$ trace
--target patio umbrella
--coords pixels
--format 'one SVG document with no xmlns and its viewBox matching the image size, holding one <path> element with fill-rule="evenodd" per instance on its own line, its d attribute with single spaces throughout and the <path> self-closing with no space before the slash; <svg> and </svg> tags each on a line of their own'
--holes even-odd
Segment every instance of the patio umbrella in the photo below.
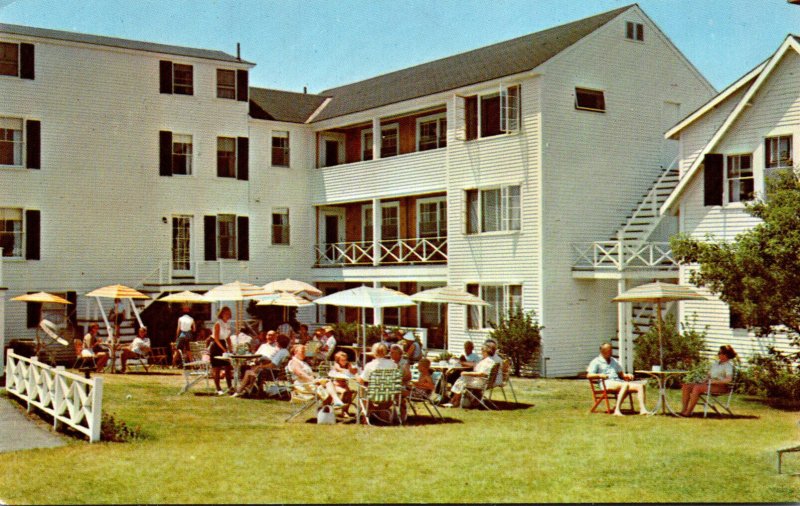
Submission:
<svg viewBox="0 0 800 506">
<path fill-rule="evenodd" d="M 171 294 L 156 300 L 160 302 L 177 303 L 211 303 L 212 301 L 204 296 L 190 291 L 182 291 L 182 292 Z"/>
<path fill-rule="evenodd" d="M 255 304 L 261 306 L 282 306 L 284 309 L 284 322 L 287 318 L 288 307 L 301 307 L 313 304 L 312 302 L 296 294 L 288 292 L 280 292 L 273 295 L 267 296 L 263 298 L 259 297 L 260 301 Z"/>
<path fill-rule="evenodd" d="M 236 302 L 237 306 L 235 329 L 235 333 L 239 333 L 241 318 L 244 311 L 244 306 L 243 301 L 256 298 L 260 296 L 269 295 L 261 286 L 237 281 L 217 286 L 202 294 L 207 300 L 221 302 Z"/>
<path fill-rule="evenodd" d="M 480 298 L 466 291 L 454 286 L 444 286 L 421 291 L 411 295 L 411 299 L 416 302 L 420 302 L 444 304 L 456 304 L 470 306 L 488 306 L 489 304 Z M 446 327 L 448 318 L 444 318 L 444 326 Z M 446 328 L 444 330 L 446 336 Z"/>
<path fill-rule="evenodd" d="M 45 292 L 37 292 L 37 293 L 21 295 L 10 299 L 14 301 L 41 303 L 50 303 L 68 305 L 73 303 L 59 296 Z M 40 328 L 53 340 L 66 347 L 69 343 L 55 333 L 55 324 L 44 318 L 37 327 L 36 332 L 36 346 L 35 351 L 37 358 L 41 349 L 42 345 L 39 333 Z"/>
<path fill-rule="evenodd" d="M 95 297 L 100 308 L 102 316 L 112 338 L 112 360 L 116 355 L 117 342 L 119 338 L 115 331 L 112 336 L 110 330 L 110 325 L 107 320 L 101 303 L 99 298 L 121 299 L 125 298 L 130 299 L 150 299 L 150 297 L 132 288 L 118 284 L 97 288 L 85 295 L 89 297 Z M 114 319 L 116 323 L 118 314 L 116 305 L 114 305 Z M 111 371 L 114 373 L 116 369 L 112 361 Z"/>
<path fill-rule="evenodd" d="M 311 297 L 322 296 L 322 291 L 310 284 L 304 282 L 285 278 L 287 279 L 270 282 L 263 286 L 264 290 L 269 293 L 273 293 L 286 292 L 296 294 L 305 294 Z"/>
<path fill-rule="evenodd" d="M 662 326 L 662 317 L 661 304 L 664 302 L 686 300 L 707 300 L 707 298 L 698 292 L 694 287 L 669 283 L 664 283 L 659 281 L 635 287 L 620 294 L 611 301 L 616 302 L 643 302 L 656 304 L 657 310 L 657 327 L 659 342 L 660 365 L 663 369 L 663 349 Z"/>
<path fill-rule="evenodd" d="M 361 309 L 360 318 L 363 326 L 364 324 L 365 308 L 379 309 L 390 307 L 397 307 L 414 306 L 415 302 L 407 295 L 401 292 L 383 287 L 379 288 L 361 286 L 356 288 L 340 291 L 324 297 L 315 300 L 314 303 L 324 305 L 331 305 L 343 307 L 353 307 Z M 364 327 L 362 346 L 362 351 L 364 358 L 366 355 L 366 336 Z"/>
</svg>

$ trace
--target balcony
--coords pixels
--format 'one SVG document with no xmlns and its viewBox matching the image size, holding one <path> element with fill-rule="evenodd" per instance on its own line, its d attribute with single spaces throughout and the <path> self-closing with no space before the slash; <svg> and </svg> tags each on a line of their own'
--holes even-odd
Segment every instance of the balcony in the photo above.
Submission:
<svg viewBox="0 0 800 506">
<path fill-rule="evenodd" d="M 315 245 L 315 267 L 342 267 L 365 266 L 410 265 L 429 264 L 447 264 L 447 237 L 430 237 L 389 240 L 324 243 Z"/>
<path fill-rule="evenodd" d="M 620 278 L 633 278 L 640 277 L 644 278 L 675 277 L 679 264 L 674 259 L 668 242 L 617 241 L 601 241 L 586 243 L 572 243 L 573 259 L 573 277 L 580 278 L 595 278 L 599 277 Z"/>
</svg>

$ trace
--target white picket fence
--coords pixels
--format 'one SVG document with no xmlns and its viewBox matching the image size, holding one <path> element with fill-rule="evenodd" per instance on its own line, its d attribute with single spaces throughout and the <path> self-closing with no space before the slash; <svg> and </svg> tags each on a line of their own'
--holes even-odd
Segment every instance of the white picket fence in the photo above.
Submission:
<svg viewBox="0 0 800 506">
<path fill-rule="evenodd" d="M 6 390 L 26 402 L 29 413 L 35 407 L 52 416 L 56 431 L 65 424 L 89 436 L 90 442 L 100 441 L 103 385 L 102 378 L 87 379 L 62 369 L 52 367 L 35 360 L 19 356 L 8 350 L 6 365 Z"/>
</svg>

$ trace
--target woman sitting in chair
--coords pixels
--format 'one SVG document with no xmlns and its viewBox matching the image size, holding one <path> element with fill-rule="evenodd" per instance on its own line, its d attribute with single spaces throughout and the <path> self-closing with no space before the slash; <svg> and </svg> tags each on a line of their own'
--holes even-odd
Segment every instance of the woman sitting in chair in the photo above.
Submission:
<svg viewBox="0 0 800 506">
<path fill-rule="evenodd" d="M 138 335 L 134 339 L 129 346 L 123 347 L 120 354 L 121 368 L 122 373 L 126 372 L 127 361 L 131 359 L 138 360 L 145 359 L 150 351 L 151 351 L 150 340 L 147 336 L 147 328 L 143 326 L 138 329 Z"/>
<path fill-rule="evenodd" d="M 687 417 L 691 415 L 701 395 L 707 393 L 710 384 L 712 394 L 720 394 L 727 393 L 731 382 L 733 380 L 734 368 L 731 361 L 736 358 L 737 354 L 730 345 L 725 345 L 720 347 L 718 354 L 718 360 L 712 362 L 708 376 L 706 381 L 699 383 L 684 383 L 682 386 L 682 405 L 681 416 Z"/>
<path fill-rule="evenodd" d="M 102 372 L 109 359 L 109 351 L 107 347 L 102 344 L 102 340 L 98 337 L 99 327 L 98 323 L 92 323 L 89 328 L 89 332 L 84 336 L 83 345 L 82 356 L 87 357 L 93 357 L 95 362 L 97 373 Z"/>
<path fill-rule="evenodd" d="M 445 407 L 455 407 L 459 406 L 463 394 L 477 378 L 483 378 L 488 377 L 492 369 L 496 363 L 493 357 L 495 353 L 495 347 L 491 344 L 484 344 L 482 348 L 482 360 L 476 364 L 473 371 L 467 371 L 462 373 L 450 390 L 454 394 L 449 403 L 442 405 Z"/>
<path fill-rule="evenodd" d="M 341 407 L 345 405 L 337 393 L 332 382 L 322 379 L 317 378 L 309 364 L 304 360 L 306 356 L 306 349 L 305 345 L 299 344 L 292 347 L 292 357 L 287 366 L 287 369 L 294 378 L 293 387 L 298 391 L 305 394 L 314 394 L 325 404 L 332 403 L 334 407 Z"/>
</svg>

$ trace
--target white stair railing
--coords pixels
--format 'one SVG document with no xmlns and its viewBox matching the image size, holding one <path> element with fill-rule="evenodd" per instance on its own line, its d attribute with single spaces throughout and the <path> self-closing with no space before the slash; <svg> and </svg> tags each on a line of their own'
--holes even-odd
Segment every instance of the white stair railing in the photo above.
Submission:
<svg viewBox="0 0 800 506">
<path fill-rule="evenodd" d="M 660 214 L 660 206 L 667 197 L 658 194 L 666 187 L 664 183 L 667 178 L 674 177 L 678 164 L 679 158 L 676 157 L 670 165 L 665 169 L 652 187 L 622 228 L 618 231 L 617 236 L 619 238 L 625 237 L 637 221 L 643 219 L 642 216 L 646 211 L 651 214 L 653 218 L 644 218 L 651 222 L 641 233 L 640 240 L 645 241 L 661 222 L 663 218 Z M 675 186 L 671 184 L 668 186 Z"/>
<path fill-rule="evenodd" d="M 665 242 L 631 242 L 619 240 L 615 241 L 599 241 L 587 243 L 572 243 L 574 268 L 582 268 L 616 270 L 621 271 L 629 268 L 672 269 L 677 268 L 678 264 L 673 257 L 669 243 Z"/>
</svg>

